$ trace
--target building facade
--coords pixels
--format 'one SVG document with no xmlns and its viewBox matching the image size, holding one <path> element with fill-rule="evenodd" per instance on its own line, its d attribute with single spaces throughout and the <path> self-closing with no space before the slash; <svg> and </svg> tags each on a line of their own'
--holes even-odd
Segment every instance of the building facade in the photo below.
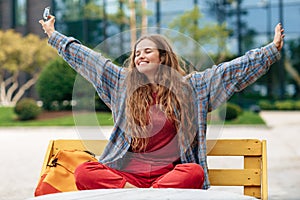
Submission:
<svg viewBox="0 0 300 200">
<path fill-rule="evenodd" d="M 42 17 L 43 10 L 47 6 L 52 6 L 52 0 L 42 0 L 44 1 L 38 0 L 0 0 L 0 29 L 5 30 L 9 29 L 13 29 L 25 35 L 28 33 L 33 33 L 45 38 L 45 35 L 41 29 L 40 25 L 38 22 Z"/>
</svg>

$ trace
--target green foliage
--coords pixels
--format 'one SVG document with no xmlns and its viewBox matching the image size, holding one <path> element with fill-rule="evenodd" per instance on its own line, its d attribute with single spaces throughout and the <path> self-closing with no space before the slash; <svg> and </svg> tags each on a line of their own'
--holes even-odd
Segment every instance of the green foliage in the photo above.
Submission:
<svg viewBox="0 0 300 200">
<path fill-rule="evenodd" d="M 267 100 L 260 100 L 258 104 L 261 109 L 264 110 L 273 110 L 275 108 L 272 102 Z"/>
<path fill-rule="evenodd" d="M 72 96 L 73 86 L 76 74 L 73 69 L 69 67 L 67 63 L 60 58 L 58 58 L 49 64 L 42 72 L 37 82 L 37 90 L 40 98 L 43 102 L 43 108 L 46 110 L 59 110 L 63 108 L 64 102 L 72 100 Z"/>
<path fill-rule="evenodd" d="M 13 30 L 6 30 L 4 31 L 0 30 L 0 85 L 4 87 L 2 87 L 1 96 L 0 105 L 9 106 L 14 106 L 17 101 L 19 101 L 26 92 L 29 89 L 35 84 L 38 77 L 41 71 L 47 63 L 57 55 L 54 49 L 47 44 L 46 39 L 42 39 L 38 36 L 33 34 L 27 34 L 25 37 Z M 1 100 L 5 99 L 3 102 Z"/>
<path fill-rule="evenodd" d="M 174 20 L 169 24 L 169 27 L 189 36 L 202 45 L 207 44 L 218 44 L 221 49 L 225 49 L 226 45 L 226 38 L 228 37 L 229 33 L 227 29 L 225 24 L 217 25 L 219 24 L 213 24 L 210 22 L 209 24 L 202 21 L 199 23 L 203 16 L 199 8 L 200 7 L 195 6 L 191 11 L 186 11 L 185 13 Z M 201 23 L 201 26 L 197 25 Z"/>
<path fill-rule="evenodd" d="M 98 95 L 95 95 L 95 110 L 99 112 L 99 111 L 102 112 L 111 112 L 111 111 L 106 105 L 100 98 Z"/>
<path fill-rule="evenodd" d="M 76 102 L 73 108 L 77 111 L 99 111 L 110 112 L 110 110 L 103 102 L 95 91 L 95 88 L 87 80 L 80 76 L 76 79 L 76 83 L 74 85 L 75 89 L 74 87 L 73 94 L 73 98 L 74 102 Z"/>
<path fill-rule="evenodd" d="M 36 87 L 40 98 L 43 103 L 43 108 L 46 110 L 69 110 L 73 108 L 71 104 L 72 100 L 76 101 L 76 109 L 84 110 L 88 110 L 105 111 L 111 111 L 102 101 L 97 94 L 95 95 L 93 94 L 95 97 L 91 99 L 89 92 L 95 90 L 89 82 L 83 78 L 77 79 L 79 82 L 80 88 L 77 88 L 75 96 L 75 100 L 74 97 L 73 91 L 75 80 L 77 74 L 65 61 L 59 58 L 49 64 L 41 74 Z M 91 108 L 91 105 L 95 105 L 95 107 Z"/>
<path fill-rule="evenodd" d="M 230 120 L 236 119 L 238 116 L 242 114 L 242 112 L 243 112 L 241 107 L 236 104 L 230 103 L 226 103 L 225 105 L 221 106 L 221 108 L 219 110 L 219 116 L 221 119 Z"/>
<path fill-rule="evenodd" d="M 89 1 L 83 8 L 83 17 L 86 19 L 98 19 L 104 16 L 103 10 L 103 6 L 97 6 L 94 1 Z"/>
<path fill-rule="evenodd" d="M 261 100 L 260 102 L 259 100 L 259 105 L 262 110 L 300 110 L 300 100 L 278 100 L 273 102 L 271 101 L 265 100 Z"/>
<path fill-rule="evenodd" d="M 31 74 L 35 72 L 39 72 L 40 70 L 48 61 L 56 56 L 56 52 L 51 48 L 50 48 L 45 39 L 40 39 L 37 35 L 29 34 L 24 37 L 19 33 L 15 32 L 14 30 L 10 30 L 2 31 L 0 29 L 0 70 L 6 70 L 12 73 L 17 71 L 23 71 Z"/>
<path fill-rule="evenodd" d="M 300 100 L 296 101 L 294 103 L 295 110 L 300 110 Z"/>
<path fill-rule="evenodd" d="M 41 109 L 37 104 L 35 100 L 30 98 L 23 98 L 17 103 L 14 109 L 14 111 L 17 115 L 19 120 L 23 121 L 28 120 L 34 119 L 40 114 L 41 110 Z"/>
<path fill-rule="evenodd" d="M 276 101 L 275 100 L 274 105 L 277 110 L 294 110 L 294 102 L 290 100 L 287 100 L 283 101 Z"/>
<path fill-rule="evenodd" d="M 265 123 L 263 119 L 262 119 L 258 113 L 256 113 L 249 111 L 243 111 L 243 113 L 236 118 L 236 119 L 228 121 L 225 121 L 225 125 L 237 125 L 241 124 L 254 125 L 264 125 Z"/>
</svg>

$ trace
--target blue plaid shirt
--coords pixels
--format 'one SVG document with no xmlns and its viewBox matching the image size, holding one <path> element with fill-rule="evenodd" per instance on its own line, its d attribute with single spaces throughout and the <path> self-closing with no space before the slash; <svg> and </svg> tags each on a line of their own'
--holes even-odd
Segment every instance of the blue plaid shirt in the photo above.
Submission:
<svg viewBox="0 0 300 200">
<path fill-rule="evenodd" d="M 245 55 L 237 58 L 229 62 L 225 62 L 211 67 L 202 72 L 196 72 L 189 74 L 185 77 L 190 84 L 194 91 L 196 96 L 195 105 L 198 112 L 197 121 L 198 119 L 198 131 L 196 137 L 198 145 L 185 151 L 181 147 L 180 158 L 182 163 L 197 163 L 201 165 L 205 172 L 205 179 L 203 189 L 208 189 L 210 186 L 208 176 L 206 140 L 207 122 L 207 114 L 229 99 L 234 93 L 242 90 L 247 86 L 251 84 L 268 71 L 269 67 L 275 62 L 280 59 L 280 53 L 273 42 L 264 47 L 248 51 Z M 93 84 L 98 94 L 106 104 L 111 109 L 114 121 L 114 127 L 107 145 L 99 160 L 102 163 L 106 164 L 111 167 L 118 168 L 121 164 L 124 157 L 130 146 L 130 142 L 126 141 L 124 131 L 126 121 L 125 116 L 125 107 L 126 89 L 124 82 L 128 69 L 117 66 L 99 53 L 81 45 L 79 41 L 71 37 L 67 37 L 58 32 L 54 32 L 48 41 L 51 46 L 57 49 L 60 56 L 75 70 Z"/>
</svg>

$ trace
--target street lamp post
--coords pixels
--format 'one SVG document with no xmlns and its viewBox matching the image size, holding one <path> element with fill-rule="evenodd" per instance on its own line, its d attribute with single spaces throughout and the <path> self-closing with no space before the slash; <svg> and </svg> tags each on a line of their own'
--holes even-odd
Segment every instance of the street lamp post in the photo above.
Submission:
<svg viewBox="0 0 300 200">
<path fill-rule="evenodd" d="M 279 69 L 280 73 L 278 75 L 280 87 L 280 91 L 279 95 L 280 99 L 284 99 L 285 91 L 285 70 L 284 66 L 285 58 L 285 52 L 283 47 L 281 51 L 282 56 L 279 63 Z M 283 4 L 283 0 L 279 0 L 279 20 L 282 25 L 284 24 Z"/>
<path fill-rule="evenodd" d="M 160 33 L 161 14 L 160 5 L 160 0 L 156 0 L 156 19 L 157 33 Z"/>
<path fill-rule="evenodd" d="M 270 0 L 261 0 L 259 3 L 260 6 L 266 9 L 266 38 L 268 42 L 272 40 L 272 31 L 271 33 L 272 28 L 271 19 L 272 19 L 271 8 L 271 4 Z M 266 82 L 267 90 L 267 95 L 270 97 L 274 96 L 273 95 L 273 84 L 274 80 L 273 79 L 274 69 L 272 68 L 271 67 L 267 76 L 267 84 Z"/>
</svg>

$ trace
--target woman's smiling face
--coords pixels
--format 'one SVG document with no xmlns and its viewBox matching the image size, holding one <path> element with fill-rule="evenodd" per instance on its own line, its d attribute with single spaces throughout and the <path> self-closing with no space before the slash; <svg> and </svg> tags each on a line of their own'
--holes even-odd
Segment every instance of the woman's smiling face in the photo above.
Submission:
<svg viewBox="0 0 300 200">
<path fill-rule="evenodd" d="M 154 78 L 159 66 L 160 62 L 161 62 L 160 58 L 160 54 L 155 43 L 149 39 L 145 39 L 141 41 L 136 45 L 134 61 L 136 67 L 139 72 L 145 74 L 148 78 L 150 81 L 154 81 Z"/>
</svg>

